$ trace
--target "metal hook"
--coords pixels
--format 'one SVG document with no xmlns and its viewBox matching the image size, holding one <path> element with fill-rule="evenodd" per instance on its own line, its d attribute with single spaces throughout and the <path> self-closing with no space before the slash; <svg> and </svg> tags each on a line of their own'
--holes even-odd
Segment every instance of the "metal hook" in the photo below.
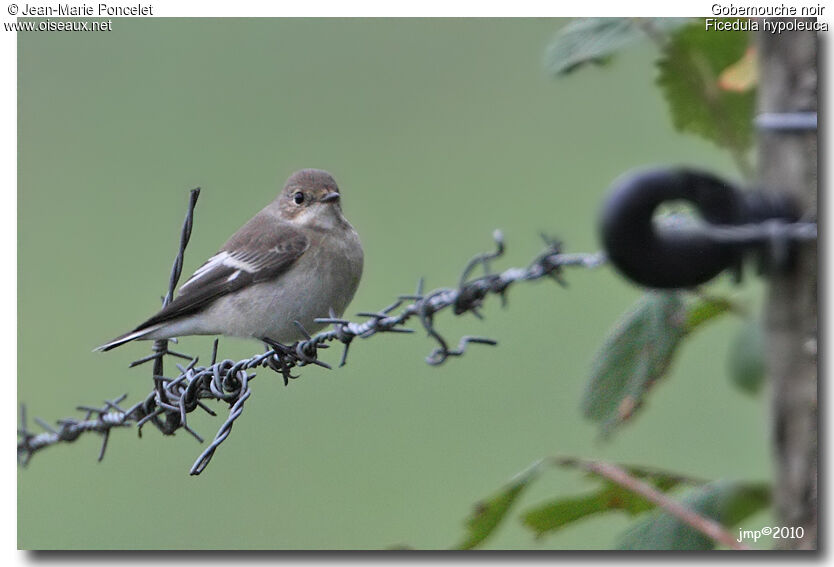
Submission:
<svg viewBox="0 0 834 567">
<path fill-rule="evenodd" d="M 609 260 L 624 276 L 641 285 L 654 288 L 689 288 L 705 283 L 730 267 L 739 271 L 745 250 L 762 247 L 759 242 L 734 243 L 716 238 L 705 231 L 655 226 L 654 213 L 661 203 L 682 199 L 695 206 L 708 227 L 718 225 L 729 226 L 763 222 L 769 219 L 779 219 L 791 222 L 798 219 L 797 207 L 788 196 L 740 190 L 728 182 L 708 173 L 694 170 L 661 168 L 632 173 L 616 181 L 610 194 L 603 206 L 600 222 L 601 236 Z"/>
</svg>

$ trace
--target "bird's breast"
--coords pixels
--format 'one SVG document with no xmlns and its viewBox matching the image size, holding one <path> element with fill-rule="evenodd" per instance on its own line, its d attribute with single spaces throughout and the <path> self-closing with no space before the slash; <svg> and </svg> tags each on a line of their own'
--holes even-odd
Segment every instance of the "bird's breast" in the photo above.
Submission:
<svg viewBox="0 0 834 567">
<path fill-rule="evenodd" d="M 328 235 L 316 239 L 311 236 L 311 245 L 289 270 L 274 280 L 256 284 L 251 290 L 238 296 L 230 307 L 239 312 L 244 312 L 250 324 L 236 333 L 245 336 L 256 336 L 265 328 L 268 338 L 287 344 L 304 338 L 293 321 L 299 321 L 308 332 L 315 333 L 325 325 L 315 323 L 314 319 L 329 316 L 331 308 L 340 317 L 355 294 L 361 277 L 364 257 L 358 236 L 352 229 L 341 235 Z"/>
</svg>

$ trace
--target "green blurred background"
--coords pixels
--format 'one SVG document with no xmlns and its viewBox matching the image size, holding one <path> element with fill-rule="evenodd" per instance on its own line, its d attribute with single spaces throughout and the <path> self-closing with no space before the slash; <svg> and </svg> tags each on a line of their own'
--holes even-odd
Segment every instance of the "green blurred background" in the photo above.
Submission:
<svg viewBox="0 0 834 567">
<path fill-rule="evenodd" d="M 705 142 L 673 133 L 661 95 L 653 85 L 655 50 L 647 44 L 626 51 L 611 64 L 556 81 L 544 73 L 543 50 L 564 20 L 532 19 L 491 20 L 118 19 L 109 33 L 19 33 L 18 110 L 19 144 L 19 272 L 18 395 L 31 414 L 51 420 L 73 414 L 73 408 L 128 392 L 133 403 L 151 389 L 150 368 L 126 369 L 129 362 L 150 352 L 148 343 L 135 343 L 103 355 L 90 349 L 151 315 L 165 290 L 190 187 L 203 187 L 185 270 L 188 275 L 251 215 L 272 199 L 288 174 L 305 166 L 331 170 L 343 189 L 345 212 L 362 237 L 367 258 L 364 277 L 348 314 L 381 308 L 425 275 L 427 288 L 453 285 L 468 257 L 492 247 L 492 229 L 502 228 L 509 248 L 499 267 L 525 265 L 540 249 L 539 230 L 560 235 L 570 251 L 596 251 L 596 213 L 609 182 L 631 167 L 659 163 L 699 165 L 734 176 L 729 157 Z M 596 271 L 570 270 L 568 290 L 544 281 L 512 288 L 507 310 L 492 298 L 484 309 L 486 320 L 439 315 L 438 326 L 454 343 L 462 333 L 497 338 L 499 347 L 476 346 L 438 369 L 423 362 L 434 344 L 422 334 L 381 336 L 354 344 L 347 367 L 332 371 L 309 367 L 286 389 L 278 375 L 261 370 L 243 416 L 202 477 L 189 477 L 188 468 L 204 448 L 185 432 L 169 438 L 148 427 L 140 440 L 132 430 L 115 431 L 105 461 L 97 464 L 98 436 L 44 451 L 18 473 L 18 540 L 20 548 L 179 549 L 251 548 L 290 549 L 446 548 L 459 541 L 470 507 L 540 456 L 564 454 L 657 466 L 706 478 L 769 479 L 766 404 L 733 390 L 725 373 L 726 345 L 741 323 L 727 318 L 689 340 L 668 379 L 656 387 L 643 414 L 606 442 L 577 409 L 591 358 L 613 322 L 641 293 L 605 268 Z M 537 541 L 518 522 L 518 511 L 551 496 L 572 494 L 595 486 L 575 473 L 555 470 L 532 487 L 486 548 L 535 549 L 601 549 L 610 547 L 629 519 L 615 514 L 587 521 Z M 256 343 L 222 339 L 221 355 L 238 359 L 262 348 Z M 209 356 L 211 338 L 185 338 L 179 350 Z M 189 423 L 211 440 L 222 419 L 197 416 Z M 323 358 L 335 364 L 340 353 L 332 349 Z M 762 526 L 761 514 L 744 526 Z"/>
</svg>

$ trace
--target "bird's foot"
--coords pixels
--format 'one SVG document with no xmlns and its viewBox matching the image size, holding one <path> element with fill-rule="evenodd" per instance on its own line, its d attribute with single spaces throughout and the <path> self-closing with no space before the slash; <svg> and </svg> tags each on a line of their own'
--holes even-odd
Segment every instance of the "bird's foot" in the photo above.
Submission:
<svg viewBox="0 0 834 567">
<path fill-rule="evenodd" d="M 260 339 L 270 348 L 275 352 L 274 356 L 268 358 L 266 362 L 267 366 L 273 370 L 282 374 L 285 386 L 287 386 L 290 379 L 295 379 L 299 376 L 291 375 L 291 369 L 295 366 L 295 362 L 288 356 L 296 351 L 292 346 L 288 346 L 273 340 L 267 337 Z"/>
</svg>

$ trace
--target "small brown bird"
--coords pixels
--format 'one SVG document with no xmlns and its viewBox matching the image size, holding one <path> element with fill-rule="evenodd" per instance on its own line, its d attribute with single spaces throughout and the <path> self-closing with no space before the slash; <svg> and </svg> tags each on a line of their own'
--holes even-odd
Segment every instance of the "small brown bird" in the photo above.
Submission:
<svg viewBox="0 0 834 567">
<path fill-rule="evenodd" d="M 313 320 L 318 317 L 328 317 L 331 309 L 338 315 L 342 314 L 356 292 L 363 268 L 363 250 L 357 233 L 341 212 L 341 191 L 330 174 L 322 170 L 304 169 L 290 176 L 280 194 L 241 228 L 181 286 L 175 299 L 155 315 L 131 331 L 95 349 L 106 351 L 133 340 L 158 340 L 190 335 L 222 335 L 253 338 L 270 342 L 290 343 L 301 338 L 295 320 L 311 333 L 324 327 Z"/>
</svg>

